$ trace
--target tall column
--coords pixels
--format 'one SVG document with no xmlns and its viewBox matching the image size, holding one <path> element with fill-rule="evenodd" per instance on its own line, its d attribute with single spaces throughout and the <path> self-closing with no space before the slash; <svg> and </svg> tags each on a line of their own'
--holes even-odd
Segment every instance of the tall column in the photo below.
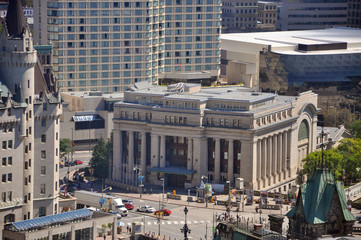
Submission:
<svg viewBox="0 0 361 240">
<path fill-rule="evenodd" d="M 117 177 L 118 181 L 122 182 L 124 173 L 123 170 L 123 131 L 119 131 L 119 145 L 118 143 L 119 149 L 119 164 L 118 173 Z"/>
<path fill-rule="evenodd" d="M 142 132 L 141 139 L 141 161 L 140 165 L 141 173 L 145 178 L 146 175 L 146 151 L 147 147 L 146 143 L 147 145 L 146 138 L 146 132 Z"/>
<path fill-rule="evenodd" d="M 279 133 L 278 136 L 278 152 L 277 150 L 278 154 L 277 165 L 277 169 L 279 181 L 281 181 L 282 177 L 282 160 L 283 156 L 282 152 L 283 152 L 282 148 L 283 142 L 283 138 L 282 133 Z"/>
<path fill-rule="evenodd" d="M 272 170 L 271 172 L 272 168 L 273 155 L 272 152 L 272 136 L 269 136 L 267 139 L 267 153 L 268 157 L 267 166 L 267 171 L 268 185 L 271 185 L 272 181 L 271 183 L 272 174 L 271 176 Z"/>
<path fill-rule="evenodd" d="M 287 147 L 288 143 L 287 132 L 283 132 L 282 135 L 283 133 L 283 150 L 282 169 L 284 177 L 284 179 L 286 178 L 287 174 L 287 151 L 288 145 Z"/>
<path fill-rule="evenodd" d="M 261 178 L 263 183 L 262 187 L 265 187 L 266 171 L 266 140 L 267 139 L 263 138 L 261 144 L 261 150 L 262 154 L 261 163 Z"/>
<path fill-rule="evenodd" d="M 261 141 L 263 140 L 258 140 L 257 143 L 257 167 L 256 165 L 257 171 L 256 170 L 257 174 L 257 177 L 256 177 L 258 184 L 258 189 L 262 188 L 261 187 L 261 161 L 262 157 L 261 150 Z"/>
<path fill-rule="evenodd" d="M 119 170 L 121 157 L 120 154 L 120 150 L 119 146 L 120 140 L 120 131 L 116 129 L 114 129 L 113 132 L 113 163 L 112 176 L 112 180 L 114 181 L 118 181 Z"/>
<path fill-rule="evenodd" d="M 291 154 L 292 138 L 292 134 L 291 136 L 292 130 L 288 130 L 290 131 L 287 131 L 287 136 L 288 144 L 287 151 L 288 167 L 287 165 L 288 173 L 288 177 L 290 177 L 294 175 L 295 173 L 296 175 L 296 171 L 294 167 L 291 170 Z M 304 158 L 307 153 L 308 152 L 306 152 L 304 156 Z"/>
<path fill-rule="evenodd" d="M 165 167 L 166 155 L 166 136 L 162 135 L 161 136 L 160 154 L 160 167 L 163 168 Z"/>
<path fill-rule="evenodd" d="M 193 166 L 192 168 L 193 156 L 193 140 L 192 138 L 188 138 L 188 142 L 187 155 L 187 170 L 192 170 Z"/>
<path fill-rule="evenodd" d="M 228 180 L 231 181 L 232 185 L 234 182 L 234 140 L 229 140 L 228 145 Z"/>
<path fill-rule="evenodd" d="M 159 135 L 151 133 L 151 167 L 159 167 L 159 161 L 158 163 L 159 157 Z"/>
<path fill-rule="evenodd" d="M 277 147 L 277 135 L 273 135 L 273 142 L 272 140 L 273 146 L 273 154 L 272 165 L 272 169 L 273 183 L 276 183 L 277 167 L 277 155 L 278 157 L 277 152 L 278 152 L 277 149 L 278 145 Z"/>
<path fill-rule="evenodd" d="M 215 158 L 214 175 L 214 181 L 215 183 L 219 183 L 220 181 L 220 140 L 221 139 L 217 138 L 215 140 Z"/>
<path fill-rule="evenodd" d="M 128 165 L 127 173 L 126 173 L 128 177 L 127 178 L 128 183 L 129 185 L 133 185 L 134 179 L 133 173 L 135 172 L 133 170 L 134 166 L 134 131 L 129 131 L 129 146 Z"/>
</svg>

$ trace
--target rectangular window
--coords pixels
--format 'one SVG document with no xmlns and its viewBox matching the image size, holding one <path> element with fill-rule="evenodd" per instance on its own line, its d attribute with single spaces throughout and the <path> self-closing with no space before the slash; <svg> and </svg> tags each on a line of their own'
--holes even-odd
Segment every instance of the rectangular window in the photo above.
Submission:
<svg viewBox="0 0 361 240">
<path fill-rule="evenodd" d="M 42 119 L 41 120 L 41 126 L 44 127 L 46 126 L 46 119 L 44 118 Z"/>
<path fill-rule="evenodd" d="M 6 166 L 7 165 L 7 161 L 6 157 L 3 157 L 2 160 L 2 166 Z"/>
<path fill-rule="evenodd" d="M 7 199 L 8 201 L 12 201 L 12 191 L 8 191 L 7 195 Z"/>
<path fill-rule="evenodd" d="M 45 194 L 46 185 L 45 184 L 41 184 L 40 187 L 40 192 L 41 194 Z"/>
<path fill-rule="evenodd" d="M 12 157 L 8 157 L 8 165 L 12 165 Z"/>
<path fill-rule="evenodd" d="M 6 174 L 2 174 L 2 183 L 6 183 Z"/>
<path fill-rule="evenodd" d="M 7 143 L 8 142 L 4 141 L 2 143 L 2 149 L 5 149 L 3 150 L 7 149 Z"/>
<path fill-rule="evenodd" d="M 46 166 L 41 166 L 41 174 L 44 175 L 46 174 Z"/>
<path fill-rule="evenodd" d="M 41 141 L 42 143 L 46 143 L 46 136 L 47 135 L 43 134 L 41 136 Z"/>
<path fill-rule="evenodd" d="M 8 173 L 8 181 L 10 181 L 11 183 L 12 179 L 12 173 Z"/>
<path fill-rule="evenodd" d="M 42 150 L 41 153 L 41 158 L 46 158 L 46 150 Z"/>
<path fill-rule="evenodd" d="M 14 141 L 10 140 L 8 142 L 8 148 L 12 148 L 13 144 L 13 142 Z"/>
</svg>

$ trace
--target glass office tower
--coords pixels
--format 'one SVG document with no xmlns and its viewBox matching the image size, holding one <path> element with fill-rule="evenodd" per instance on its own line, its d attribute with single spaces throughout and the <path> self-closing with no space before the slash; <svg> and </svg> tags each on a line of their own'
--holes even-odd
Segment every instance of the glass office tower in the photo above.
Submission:
<svg viewBox="0 0 361 240">
<path fill-rule="evenodd" d="M 58 87 L 63 91 L 91 91 L 114 92 L 123 91 L 135 82 L 144 81 L 156 83 L 168 73 L 177 72 L 189 73 L 205 71 L 210 72 L 213 78 L 218 78 L 220 60 L 221 4 L 221 0 L 161 0 L 135 1 L 93 0 L 71 1 L 65 0 L 49 1 L 34 0 L 34 22 L 35 44 L 47 44 L 52 43 L 54 50 L 53 65 Z"/>
</svg>

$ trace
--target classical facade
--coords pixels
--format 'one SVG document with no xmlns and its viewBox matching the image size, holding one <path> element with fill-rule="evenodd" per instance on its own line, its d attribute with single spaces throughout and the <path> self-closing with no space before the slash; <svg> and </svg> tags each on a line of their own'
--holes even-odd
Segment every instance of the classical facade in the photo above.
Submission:
<svg viewBox="0 0 361 240">
<path fill-rule="evenodd" d="M 41 211 L 46 214 L 52 214 L 57 212 L 58 181 L 59 177 L 58 168 L 58 156 L 56 151 L 58 144 L 57 137 L 59 130 L 59 125 L 57 121 L 61 112 L 61 105 L 57 94 L 49 91 L 40 65 L 38 61 L 37 53 L 33 46 L 31 33 L 28 25 L 25 20 L 20 0 L 10 1 L 6 21 L 2 21 L 2 31 L 0 37 L 1 46 L 0 55 L 0 92 L 1 96 L 0 113 L 0 140 L 2 144 L 0 174 L 2 178 L 1 186 L 0 213 L 0 226 L 16 221 L 29 219 L 39 216 Z M 46 150 L 49 154 L 43 154 Z M 46 123 L 46 128 L 42 123 Z M 43 189 L 43 184 L 47 186 Z"/>
<path fill-rule="evenodd" d="M 141 169 L 140 174 L 145 175 L 145 182 L 151 184 L 160 184 L 160 178 L 165 177 L 167 186 L 190 187 L 199 185 L 201 178 L 205 175 L 210 183 L 224 183 L 229 180 L 233 184 L 236 178 L 244 178 L 246 188 L 286 192 L 294 183 L 297 170 L 301 167 L 301 159 L 316 148 L 317 95 L 311 92 L 304 92 L 295 97 L 278 95 L 270 93 L 254 92 L 245 87 L 202 88 L 197 84 L 177 84 L 166 87 L 137 84 L 132 90 L 125 92 L 123 101 L 114 105 L 114 124 L 113 137 L 114 145 L 112 181 L 136 186 L 136 174 L 133 169 Z"/>
</svg>

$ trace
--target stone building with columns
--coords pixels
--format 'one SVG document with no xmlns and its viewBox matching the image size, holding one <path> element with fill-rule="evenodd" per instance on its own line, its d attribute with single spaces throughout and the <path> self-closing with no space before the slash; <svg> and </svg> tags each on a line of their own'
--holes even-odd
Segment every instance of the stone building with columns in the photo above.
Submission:
<svg viewBox="0 0 361 240">
<path fill-rule="evenodd" d="M 236 178 L 244 178 L 245 187 L 250 189 L 286 192 L 294 183 L 297 171 L 302 167 L 301 159 L 316 148 L 317 122 L 317 95 L 310 91 L 301 93 L 297 96 L 281 96 L 273 93 L 255 92 L 251 89 L 238 86 L 201 88 L 199 84 L 186 84 L 182 83 L 166 86 L 152 86 L 145 83 L 138 83 L 131 90 L 124 93 L 124 100 L 115 104 L 114 108 L 113 131 L 114 149 L 111 181 L 131 185 L 137 185 L 136 168 L 140 169 L 140 174 L 145 176 L 145 184 L 160 184 L 163 177 L 167 186 L 188 188 L 199 185 L 202 176 L 207 176 L 210 183 L 224 183 L 229 180 L 233 184 Z"/>
</svg>

